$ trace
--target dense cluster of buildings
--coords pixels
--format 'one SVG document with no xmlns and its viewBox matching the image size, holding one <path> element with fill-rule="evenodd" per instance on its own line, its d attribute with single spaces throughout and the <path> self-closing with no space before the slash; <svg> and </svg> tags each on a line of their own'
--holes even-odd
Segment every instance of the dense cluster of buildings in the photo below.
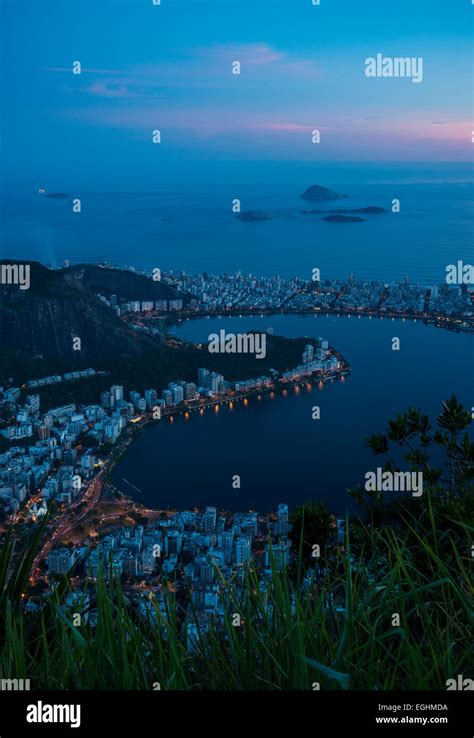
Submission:
<svg viewBox="0 0 474 738">
<path fill-rule="evenodd" d="M 198 625 L 202 635 L 211 624 L 222 621 L 230 603 L 225 596 L 226 583 L 232 581 L 233 600 L 238 602 L 243 593 L 245 567 L 251 563 L 257 567 L 259 586 L 265 601 L 272 566 L 280 572 L 291 564 L 292 545 L 288 535 L 291 529 L 287 504 L 280 504 L 276 514 L 261 516 L 257 512 L 220 514 L 215 507 L 207 507 L 203 512 L 191 511 L 178 512 L 163 519 L 132 527 L 124 527 L 101 537 L 98 544 L 89 552 L 85 547 L 53 548 L 47 560 L 49 574 L 65 574 L 76 563 L 75 573 L 91 580 L 96 579 L 100 569 L 108 577 L 112 574 L 122 576 L 128 595 L 144 617 L 154 620 L 161 614 L 166 620 L 165 590 L 167 582 L 173 582 L 173 591 L 184 594 L 178 600 L 182 609 L 182 621 L 188 637 L 188 646 L 191 651 L 195 645 Z M 332 543 L 342 545 L 344 541 L 344 520 L 334 521 Z M 73 605 L 77 612 L 78 603 Z"/>
<path fill-rule="evenodd" d="M 139 300 L 135 300 L 127 301 L 112 294 L 108 298 L 100 294 L 99 296 L 103 303 L 112 309 L 116 315 L 120 317 L 130 313 L 138 313 L 154 311 L 163 312 L 168 312 L 180 311 L 183 307 L 183 303 L 182 299 Z"/>
<path fill-rule="evenodd" d="M 39 507 L 44 510 L 44 502 L 54 498 L 58 503 L 69 505 L 80 497 L 82 488 L 96 473 L 106 452 L 105 447 L 116 442 L 128 424 L 135 423 L 148 413 L 160 417 L 161 413 L 195 406 L 209 398 L 219 399 L 253 391 L 261 391 L 273 387 L 276 379 L 291 381 L 318 372 L 326 373 L 338 369 L 341 363 L 330 351 L 326 340 L 319 337 L 314 344 L 306 345 L 300 365 L 280 375 L 273 370 L 272 376 L 263 376 L 230 382 L 217 372 L 202 368 L 197 371 L 197 382 L 173 381 L 160 394 L 156 388 L 146 389 L 143 394 L 135 390 L 130 391 L 126 400 L 123 385 L 114 385 L 101 393 L 99 403 L 79 406 L 73 403 L 41 411 L 40 394 L 29 394 L 22 400 L 20 387 L 0 387 L 0 413 L 5 420 L 0 423 L 0 434 L 12 444 L 0 456 L 0 503 L 8 513 L 17 513 L 22 502 L 32 495 L 38 496 Z M 37 508 L 31 507 L 35 516 Z"/>
<path fill-rule="evenodd" d="M 310 281 L 299 278 L 283 279 L 278 276 L 264 277 L 243 274 L 239 271 L 233 275 L 211 275 L 206 273 L 199 275 L 190 275 L 170 272 L 161 274 L 161 281 L 182 293 L 186 299 L 118 301 L 116 296 L 101 297 L 118 315 L 156 311 L 160 313 L 173 312 L 219 313 L 229 311 L 275 311 L 283 309 L 290 312 L 321 310 L 399 315 L 445 317 L 467 320 L 474 316 L 472 300 L 474 293 L 468 284 L 452 285 L 446 284 L 434 285 L 411 284 L 406 276 L 402 282 L 386 282 L 379 280 L 358 280 L 351 274 L 347 280 L 333 279 Z"/>
<path fill-rule="evenodd" d="M 340 360 L 329 352 L 328 342 L 321 338 L 317 338 L 319 346 L 316 350 L 312 344 L 306 345 L 302 358 L 302 363 L 291 369 L 282 373 L 281 377 L 285 380 L 294 381 L 300 378 L 317 372 L 321 372 L 325 374 L 335 372 L 340 368 Z"/>
<path fill-rule="evenodd" d="M 259 549 L 258 555 L 266 568 L 270 566 L 270 552 L 269 535 L 273 537 L 274 543 L 271 550 L 279 568 L 289 564 L 290 543 L 289 538 L 288 506 L 281 503 L 275 520 L 260 516 L 256 512 L 236 513 L 230 517 L 218 513 L 215 507 L 207 507 L 204 512 L 190 511 L 177 512 L 145 526 L 139 525 L 120 529 L 102 537 L 85 563 L 85 571 L 89 576 L 96 577 L 101 566 L 105 570 L 109 561 L 114 571 L 131 577 L 148 578 L 160 572 L 170 576 L 176 574 L 181 565 L 186 579 L 198 588 L 212 585 L 214 578 L 214 565 L 229 576 L 237 569 L 250 562 L 255 548 Z M 65 573 L 80 556 L 83 550 L 71 548 L 55 548 L 48 555 L 48 569 L 54 573 Z"/>
<path fill-rule="evenodd" d="M 98 371 L 92 368 L 67 372 L 61 375 L 52 375 L 36 379 L 31 379 L 26 382 L 26 386 L 29 388 L 37 388 L 55 384 L 65 381 L 71 381 L 104 375 L 108 372 Z"/>
</svg>

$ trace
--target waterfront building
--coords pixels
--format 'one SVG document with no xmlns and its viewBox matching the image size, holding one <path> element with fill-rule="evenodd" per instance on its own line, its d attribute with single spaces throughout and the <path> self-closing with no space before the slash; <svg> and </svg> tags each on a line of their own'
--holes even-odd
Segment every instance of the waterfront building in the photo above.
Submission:
<svg viewBox="0 0 474 738">
<path fill-rule="evenodd" d="M 224 377 L 218 373 L 212 372 L 208 377 L 208 383 L 207 387 L 214 395 L 219 394 L 223 391 L 224 387 Z"/>
<path fill-rule="evenodd" d="M 170 388 L 171 393 L 172 391 L 173 403 L 176 405 L 184 401 L 184 394 L 183 387 L 177 384 L 173 384 Z"/>
<path fill-rule="evenodd" d="M 191 383 L 186 383 L 185 388 L 185 399 L 188 400 L 192 400 L 196 397 L 197 393 L 197 387 L 195 383 L 189 382 Z"/>
<path fill-rule="evenodd" d="M 135 391 L 131 391 L 130 394 L 130 399 L 131 401 L 135 408 L 136 403 L 137 403 L 141 396 L 139 392 Z"/>
<path fill-rule="evenodd" d="M 207 388 L 208 384 L 208 378 L 210 373 L 208 369 L 203 368 L 199 368 L 201 369 L 198 369 L 198 386 L 203 388 Z"/>
<path fill-rule="evenodd" d="M 173 397 L 172 393 L 168 390 L 163 390 L 162 393 L 162 398 L 164 402 L 167 407 L 172 405 L 173 403 Z"/>
<path fill-rule="evenodd" d="M 302 359 L 303 363 L 311 362 L 313 360 L 314 356 L 314 349 L 313 345 L 309 344 L 307 344 L 302 355 Z"/>
<path fill-rule="evenodd" d="M 115 443 L 120 434 L 120 425 L 117 419 L 115 417 L 114 419 L 110 418 L 105 421 L 104 426 L 104 440 L 107 442 Z"/>
<path fill-rule="evenodd" d="M 154 389 L 147 389 L 144 393 L 145 400 L 146 404 L 146 409 L 150 411 L 157 403 L 158 395 L 157 391 Z"/>
</svg>

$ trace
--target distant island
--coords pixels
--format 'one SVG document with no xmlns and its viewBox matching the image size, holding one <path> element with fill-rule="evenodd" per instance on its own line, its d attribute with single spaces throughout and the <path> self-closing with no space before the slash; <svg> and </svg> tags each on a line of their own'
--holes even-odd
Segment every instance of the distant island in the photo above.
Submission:
<svg viewBox="0 0 474 738">
<path fill-rule="evenodd" d="M 305 200 L 312 201 L 327 201 L 337 199 L 345 199 L 349 196 L 345 195 L 340 195 L 333 191 L 327 188 L 320 186 L 316 185 L 312 185 L 305 190 L 300 196 L 300 198 Z"/>
<path fill-rule="evenodd" d="M 260 211 L 250 210 L 248 211 L 244 211 L 235 215 L 235 218 L 244 221 L 260 221 L 273 219 L 274 215 Z"/>
<path fill-rule="evenodd" d="M 305 210 L 301 211 L 302 214 L 320 214 L 324 213 L 339 214 L 353 213 L 372 214 L 379 215 L 387 212 L 385 208 L 374 206 L 369 206 L 364 208 L 344 209 L 339 209 L 323 210 L 319 209 Z"/>
<path fill-rule="evenodd" d="M 329 215 L 321 219 L 325 221 L 333 223 L 366 222 L 366 219 L 355 216 L 333 215 Z"/>
</svg>

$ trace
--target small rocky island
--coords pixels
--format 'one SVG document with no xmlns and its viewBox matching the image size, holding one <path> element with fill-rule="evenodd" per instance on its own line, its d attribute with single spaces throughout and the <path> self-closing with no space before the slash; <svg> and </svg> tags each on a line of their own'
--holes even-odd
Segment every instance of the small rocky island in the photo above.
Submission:
<svg viewBox="0 0 474 738">
<path fill-rule="evenodd" d="M 322 218 L 322 220 L 333 223 L 366 222 L 366 219 L 355 216 L 349 216 L 339 215 L 329 215 Z"/>
<path fill-rule="evenodd" d="M 367 206 L 369 207 L 350 209 L 338 209 L 324 210 L 318 209 L 306 210 L 300 211 L 304 214 L 321 214 L 325 213 L 336 214 L 357 213 L 362 214 L 372 214 L 376 215 L 385 213 L 387 212 L 385 208 L 374 206 Z"/>
<path fill-rule="evenodd" d="M 250 210 L 248 211 L 244 211 L 235 215 L 235 218 L 244 221 L 261 221 L 273 219 L 275 217 L 271 214 L 260 211 Z"/>
<path fill-rule="evenodd" d="M 316 185 L 312 185 L 305 190 L 300 196 L 300 198 L 305 200 L 312 201 L 326 201 L 338 199 L 343 199 L 347 198 L 347 195 L 340 195 L 333 191 L 327 188 L 320 186 Z"/>
</svg>

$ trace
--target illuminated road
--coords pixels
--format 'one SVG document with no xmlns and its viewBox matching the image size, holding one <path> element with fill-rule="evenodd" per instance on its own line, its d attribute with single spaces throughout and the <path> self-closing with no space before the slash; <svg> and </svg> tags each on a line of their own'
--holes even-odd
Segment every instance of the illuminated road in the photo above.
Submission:
<svg viewBox="0 0 474 738">
<path fill-rule="evenodd" d="M 100 472 L 98 476 L 92 481 L 84 496 L 75 504 L 66 510 L 54 532 L 48 539 L 43 546 L 35 559 L 32 570 L 34 575 L 40 562 L 47 557 L 52 547 L 59 541 L 83 519 L 99 501 L 103 486 L 103 482 L 101 478 L 103 472 Z M 85 502 L 87 503 L 85 508 L 76 516 L 75 511 L 79 505 Z"/>
</svg>

